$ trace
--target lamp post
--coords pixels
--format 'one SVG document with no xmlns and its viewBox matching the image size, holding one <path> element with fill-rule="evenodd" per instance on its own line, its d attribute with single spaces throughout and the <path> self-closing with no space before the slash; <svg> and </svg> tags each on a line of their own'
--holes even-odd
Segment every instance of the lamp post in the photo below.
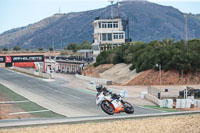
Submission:
<svg viewBox="0 0 200 133">
<path fill-rule="evenodd" d="M 156 64 L 156 67 L 159 67 L 159 82 L 160 86 L 162 82 L 161 79 L 161 75 L 162 77 L 161 72 L 161 64 Z"/>
<path fill-rule="evenodd" d="M 161 73 L 162 75 L 161 70 L 161 64 L 156 64 L 156 67 L 159 67 L 159 81 L 160 89 L 158 95 L 159 100 L 160 99 L 161 89 L 162 80 L 161 77 L 162 77 Z"/>
<path fill-rule="evenodd" d="M 62 49 L 62 30 L 64 29 L 60 29 L 60 39 L 61 45 L 60 43 L 61 47 L 61 51 Z"/>
</svg>

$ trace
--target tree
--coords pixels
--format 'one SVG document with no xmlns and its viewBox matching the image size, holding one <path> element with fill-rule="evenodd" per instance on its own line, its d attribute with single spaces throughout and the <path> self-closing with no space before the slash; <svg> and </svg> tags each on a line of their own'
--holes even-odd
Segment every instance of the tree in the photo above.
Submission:
<svg viewBox="0 0 200 133">
<path fill-rule="evenodd" d="M 69 50 L 73 50 L 71 51 L 76 52 L 78 49 L 78 45 L 76 43 L 72 43 L 68 45 L 67 48 Z"/>
<path fill-rule="evenodd" d="M 29 51 L 29 48 L 28 48 L 26 49 L 25 50 L 25 51 Z"/>
<path fill-rule="evenodd" d="M 16 45 L 17 46 L 14 46 L 13 50 L 17 51 L 21 50 L 20 46 Z"/>
<path fill-rule="evenodd" d="M 147 44 L 138 42 L 134 43 L 124 44 L 119 47 L 112 49 L 114 50 L 109 50 L 101 52 L 97 57 L 94 66 L 97 66 L 101 64 L 114 63 L 112 64 L 124 63 L 128 63 L 126 64 L 132 63 L 132 65 L 129 69 L 131 70 L 136 69 L 136 72 L 139 72 L 154 68 L 156 70 L 158 70 L 158 68 L 154 66 L 157 64 L 161 64 L 162 66 L 162 70 L 163 70 L 167 71 L 171 69 L 175 69 L 179 71 L 181 73 L 182 77 L 184 73 L 191 72 L 196 72 L 196 76 L 200 70 L 200 39 L 197 39 L 189 40 L 186 46 L 183 40 L 175 42 L 174 41 L 173 39 L 165 39 L 162 41 L 153 41 Z"/>
<path fill-rule="evenodd" d="M 51 46 L 49 49 L 49 51 L 54 51 L 53 47 Z"/>
<path fill-rule="evenodd" d="M 88 41 L 83 41 L 78 47 L 78 49 L 92 49 L 92 46 L 90 42 Z"/>
<path fill-rule="evenodd" d="M 64 50 L 68 50 L 68 46 L 64 46 Z"/>
<path fill-rule="evenodd" d="M 8 51 L 8 48 L 3 48 L 2 51 Z"/>
<path fill-rule="evenodd" d="M 39 49 L 38 47 L 38 51 L 43 51 L 43 48 L 41 46 Z"/>
</svg>

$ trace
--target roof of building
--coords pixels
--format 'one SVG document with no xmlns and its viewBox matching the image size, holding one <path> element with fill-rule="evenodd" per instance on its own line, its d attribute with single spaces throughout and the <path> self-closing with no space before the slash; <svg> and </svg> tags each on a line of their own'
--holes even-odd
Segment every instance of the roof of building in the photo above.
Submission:
<svg viewBox="0 0 200 133">
<path fill-rule="evenodd" d="M 83 61 L 71 60 L 56 60 L 56 62 L 61 63 L 66 63 L 79 64 L 85 64 L 87 62 Z"/>
<path fill-rule="evenodd" d="M 90 49 L 82 49 L 77 52 L 84 52 L 82 53 L 87 52 L 92 52 L 92 50 Z"/>
</svg>

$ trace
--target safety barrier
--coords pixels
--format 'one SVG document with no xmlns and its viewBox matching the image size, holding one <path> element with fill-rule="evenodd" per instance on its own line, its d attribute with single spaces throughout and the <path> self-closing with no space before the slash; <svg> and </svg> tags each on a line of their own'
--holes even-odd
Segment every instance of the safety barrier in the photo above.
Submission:
<svg viewBox="0 0 200 133">
<path fill-rule="evenodd" d="M 164 99 L 159 101 L 160 103 L 159 102 L 160 107 L 165 108 L 173 108 L 173 100 L 171 99 Z"/>
<path fill-rule="evenodd" d="M 53 76 L 51 74 L 47 73 L 36 72 L 35 70 L 31 69 L 27 69 L 16 67 L 12 67 L 12 69 L 17 71 L 32 75 L 45 78 L 53 78 Z"/>
<path fill-rule="evenodd" d="M 192 105 L 194 105 L 194 107 L 200 107 L 200 100 L 192 99 L 176 99 L 176 108 L 191 108 Z"/>
</svg>

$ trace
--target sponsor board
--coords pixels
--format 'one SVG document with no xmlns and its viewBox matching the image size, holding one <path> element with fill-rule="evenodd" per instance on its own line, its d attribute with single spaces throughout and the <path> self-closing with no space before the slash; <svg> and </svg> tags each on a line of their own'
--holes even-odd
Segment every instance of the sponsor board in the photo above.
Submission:
<svg viewBox="0 0 200 133">
<path fill-rule="evenodd" d="M 0 63 L 6 63 L 21 62 L 44 62 L 44 55 L 26 55 L 24 56 L 0 56 Z"/>
<path fill-rule="evenodd" d="M 5 63 L 12 63 L 12 59 L 11 56 L 6 56 L 5 59 Z"/>
<path fill-rule="evenodd" d="M 44 55 L 32 55 L 28 56 L 12 56 L 12 62 L 43 62 L 44 60 Z"/>
</svg>

